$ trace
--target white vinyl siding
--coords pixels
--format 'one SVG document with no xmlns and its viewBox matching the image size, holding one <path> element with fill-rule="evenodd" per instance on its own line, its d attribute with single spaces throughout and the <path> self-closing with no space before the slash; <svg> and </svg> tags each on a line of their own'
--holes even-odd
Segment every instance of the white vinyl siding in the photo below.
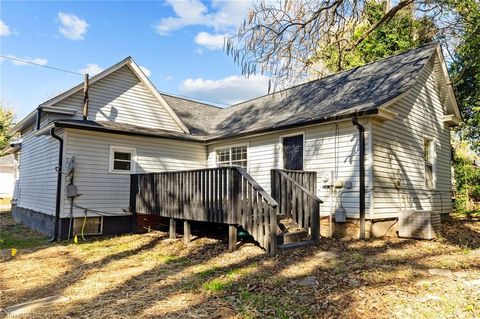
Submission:
<svg viewBox="0 0 480 319">
<path fill-rule="evenodd" d="M 358 192 L 359 188 L 358 147 L 358 130 L 348 121 L 335 124 L 320 125 L 296 130 L 286 131 L 255 137 L 240 139 L 234 141 L 220 142 L 208 146 L 209 155 L 208 160 L 208 167 L 216 167 L 216 150 L 229 145 L 241 143 L 248 144 L 248 172 L 266 191 L 270 193 L 270 169 L 275 168 L 281 168 L 281 136 L 295 134 L 305 134 L 304 157 L 304 170 L 317 171 L 317 194 L 325 202 L 321 207 L 322 214 L 327 214 L 330 208 L 329 191 L 323 188 L 322 175 L 326 172 L 329 176 L 333 170 L 336 180 L 350 181 L 353 187 L 345 191 L 340 200 L 339 194 L 338 201 L 346 210 L 349 217 L 358 216 L 359 208 Z M 370 157 L 367 131 L 366 142 L 366 165 L 367 169 L 366 176 L 367 190 L 371 189 L 371 175 L 369 171 Z M 368 213 L 370 202 L 370 196 L 366 198 L 366 208 Z M 367 121 L 361 120 L 362 124 L 367 128 Z M 332 207 L 336 207 L 335 202 Z"/>
<path fill-rule="evenodd" d="M 128 66 L 125 66 L 91 85 L 89 91 L 89 114 L 88 119 L 96 121 L 109 121 L 160 129 L 183 132 L 164 107 L 147 88 L 132 72 Z M 55 104 L 54 106 L 78 109 L 73 118 L 78 119 L 82 119 L 83 113 L 83 91 L 79 91 L 71 96 Z M 58 115 L 52 115 L 53 119 Z"/>
<path fill-rule="evenodd" d="M 56 192 L 57 184 L 57 173 L 55 169 L 58 164 L 58 158 L 59 142 L 48 135 L 38 136 L 34 136 L 33 125 L 22 132 L 22 143 L 19 166 L 19 177 L 17 189 L 17 206 L 35 211 L 53 215 L 55 211 Z M 57 131 L 57 134 L 62 134 Z"/>
<path fill-rule="evenodd" d="M 136 173 L 174 171 L 206 168 L 206 149 L 203 144 L 177 140 L 120 135 L 68 129 L 67 134 L 66 156 L 67 160 L 75 155 L 75 174 L 74 181 L 82 195 L 75 200 L 76 205 L 105 212 L 122 214 L 123 210 L 128 208 L 129 204 L 130 174 L 109 174 L 110 145 L 114 145 L 126 148 L 136 148 Z M 64 217 L 68 216 L 71 204 L 65 199 Z M 83 216 L 83 210 L 75 208 L 73 213 L 77 217 Z"/>
<path fill-rule="evenodd" d="M 375 185 L 374 201 L 375 211 L 375 217 L 380 218 L 397 216 L 399 210 L 409 208 L 424 210 L 434 210 L 438 212 L 449 212 L 451 208 L 451 161 L 450 129 L 443 124 L 444 108 L 441 102 L 437 81 L 438 73 L 434 73 L 434 66 L 430 62 L 421 74 L 415 87 L 403 98 L 388 109 L 399 114 L 393 120 L 382 123 L 374 123 L 373 128 L 374 175 Z M 428 189 L 425 185 L 424 139 L 431 140 L 434 159 L 434 189 Z M 398 180 L 400 184 L 400 190 L 393 187 Z"/>
</svg>

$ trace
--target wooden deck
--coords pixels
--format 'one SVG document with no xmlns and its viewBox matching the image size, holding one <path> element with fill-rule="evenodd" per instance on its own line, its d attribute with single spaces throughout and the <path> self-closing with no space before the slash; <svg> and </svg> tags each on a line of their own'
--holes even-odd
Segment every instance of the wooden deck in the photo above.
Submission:
<svg viewBox="0 0 480 319">
<path fill-rule="evenodd" d="M 311 228 L 311 239 L 317 242 L 319 235 L 319 205 L 321 201 L 314 195 L 314 191 L 316 175 L 309 173 L 276 170 L 272 170 L 272 187 L 274 184 L 276 200 L 271 196 L 243 169 L 239 167 L 223 167 L 217 168 L 171 172 L 140 174 L 131 175 L 130 209 L 135 214 L 148 214 L 170 218 L 170 230 L 174 232 L 177 220 L 184 221 L 184 239 L 188 242 L 190 235 L 190 221 L 198 221 L 229 224 L 229 249 L 236 249 L 237 229 L 240 227 L 247 231 L 266 251 L 273 255 L 277 253 L 277 236 L 279 208 L 283 215 L 291 217 L 304 228 Z M 278 201 L 283 204 L 279 206 Z"/>
</svg>

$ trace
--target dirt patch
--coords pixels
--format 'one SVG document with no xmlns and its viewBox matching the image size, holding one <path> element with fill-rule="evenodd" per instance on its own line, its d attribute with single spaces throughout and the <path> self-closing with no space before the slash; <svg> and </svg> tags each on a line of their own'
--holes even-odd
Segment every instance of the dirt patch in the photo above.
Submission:
<svg viewBox="0 0 480 319">
<path fill-rule="evenodd" d="M 259 248 L 248 244 L 233 253 L 227 253 L 227 241 L 209 238 L 199 238 L 185 246 L 180 239 L 168 240 L 168 234 L 157 231 L 143 234 L 91 240 L 77 244 L 56 245 L 18 251 L 16 256 L 4 261 L 0 279 L 2 295 L 0 308 L 53 295 L 63 295 L 69 300 L 59 305 L 36 309 L 28 318 L 56 318 L 61 317 L 92 318 L 268 318 L 480 318 L 480 299 L 477 282 L 480 277 L 480 220 L 457 217 L 442 225 L 444 237 L 435 241 L 421 241 L 398 239 L 346 240 L 322 239 L 320 246 L 295 251 L 288 255 L 271 258 Z"/>
</svg>

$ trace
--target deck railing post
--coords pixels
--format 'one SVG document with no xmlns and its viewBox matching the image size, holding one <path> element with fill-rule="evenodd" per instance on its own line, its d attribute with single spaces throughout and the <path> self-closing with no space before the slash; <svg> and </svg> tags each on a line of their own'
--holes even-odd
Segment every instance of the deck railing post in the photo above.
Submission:
<svg viewBox="0 0 480 319">
<path fill-rule="evenodd" d="M 137 212 L 136 205 L 136 200 L 138 192 L 138 175 L 133 173 L 130 177 L 130 194 L 129 205 L 129 209 L 132 215 L 131 226 L 132 230 L 131 228 L 132 233 L 136 233 L 136 210 Z"/>
<path fill-rule="evenodd" d="M 269 251 L 272 256 L 276 256 L 277 252 L 277 233 L 276 235 L 277 227 L 277 207 L 269 207 L 269 228 L 270 226 L 269 232 L 270 237 L 269 242 L 270 240 L 269 247 Z"/>
<path fill-rule="evenodd" d="M 311 199 L 312 206 L 311 209 L 311 234 L 312 240 L 316 243 L 318 243 L 320 238 L 320 211 L 319 213 L 320 207 L 319 209 L 320 204 L 317 200 Z"/>
<path fill-rule="evenodd" d="M 237 228 L 233 225 L 229 225 L 229 237 L 228 248 L 231 253 L 237 249 Z"/>
<path fill-rule="evenodd" d="M 171 239 L 175 239 L 176 237 L 176 222 L 174 218 L 170 218 L 169 221 L 169 238 Z"/>
<path fill-rule="evenodd" d="M 187 220 L 185 220 L 184 223 L 184 233 L 183 240 L 185 244 L 186 244 L 190 243 L 191 239 L 191 225 L 189 221 Z"/>
<path fill-rule="evenodd" d="M 239 223 L 240 219 L 240 209 L 239 209 L 241 186 L 242 181 L 240 176 L 238 172 L 234 169 L 231 169 L 232 175 L 231 184 L 232 182 L 231 203 L 231 214 L 229 223 L 234 224 L 235 224 Z"/>
</svg>

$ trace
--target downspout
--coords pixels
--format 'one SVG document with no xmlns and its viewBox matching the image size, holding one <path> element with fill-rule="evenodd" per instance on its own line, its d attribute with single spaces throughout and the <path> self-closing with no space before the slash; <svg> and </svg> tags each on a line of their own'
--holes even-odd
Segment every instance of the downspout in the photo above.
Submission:
<svg viewBox="0 0 480 319">
<path fill-rule="evenodd" d="M 352 116 L 352 122 L 354 126 L 356 126 L 359 132 L 359 152 L 360 150 L 359 159 L 359 166 L 360 188 L 359 200 L 360 212 L 360 231 L 359 238 L 364 240 L 365 236 L 365 163 L 364 159 L 365 155 L 365 130 L 363 126 L 359 123 L 357 115 Z"/>
<path fill-rule="evenodd" d="M 55 214 L 54 233 L 52 238 L 49 242 L 53 242 L 58 239 L 58 235 L 60 216 L 60 205 L 61 191 L 62 173 L 63 151 L 63 138 L 55 134 L 55 128 L 50 128 L 50 135 L 59 141 L 59 145 L 58 166 L 56 167 L 57 173 L 57 182 L 56 199 Z"/>
<path fill-rule="evenodd" d="M 40 129 L 41 125 L 42 108 L 40 107 L 37 108 L 36 126 L 36 128 L 37 132 Z"/>
</svg>

